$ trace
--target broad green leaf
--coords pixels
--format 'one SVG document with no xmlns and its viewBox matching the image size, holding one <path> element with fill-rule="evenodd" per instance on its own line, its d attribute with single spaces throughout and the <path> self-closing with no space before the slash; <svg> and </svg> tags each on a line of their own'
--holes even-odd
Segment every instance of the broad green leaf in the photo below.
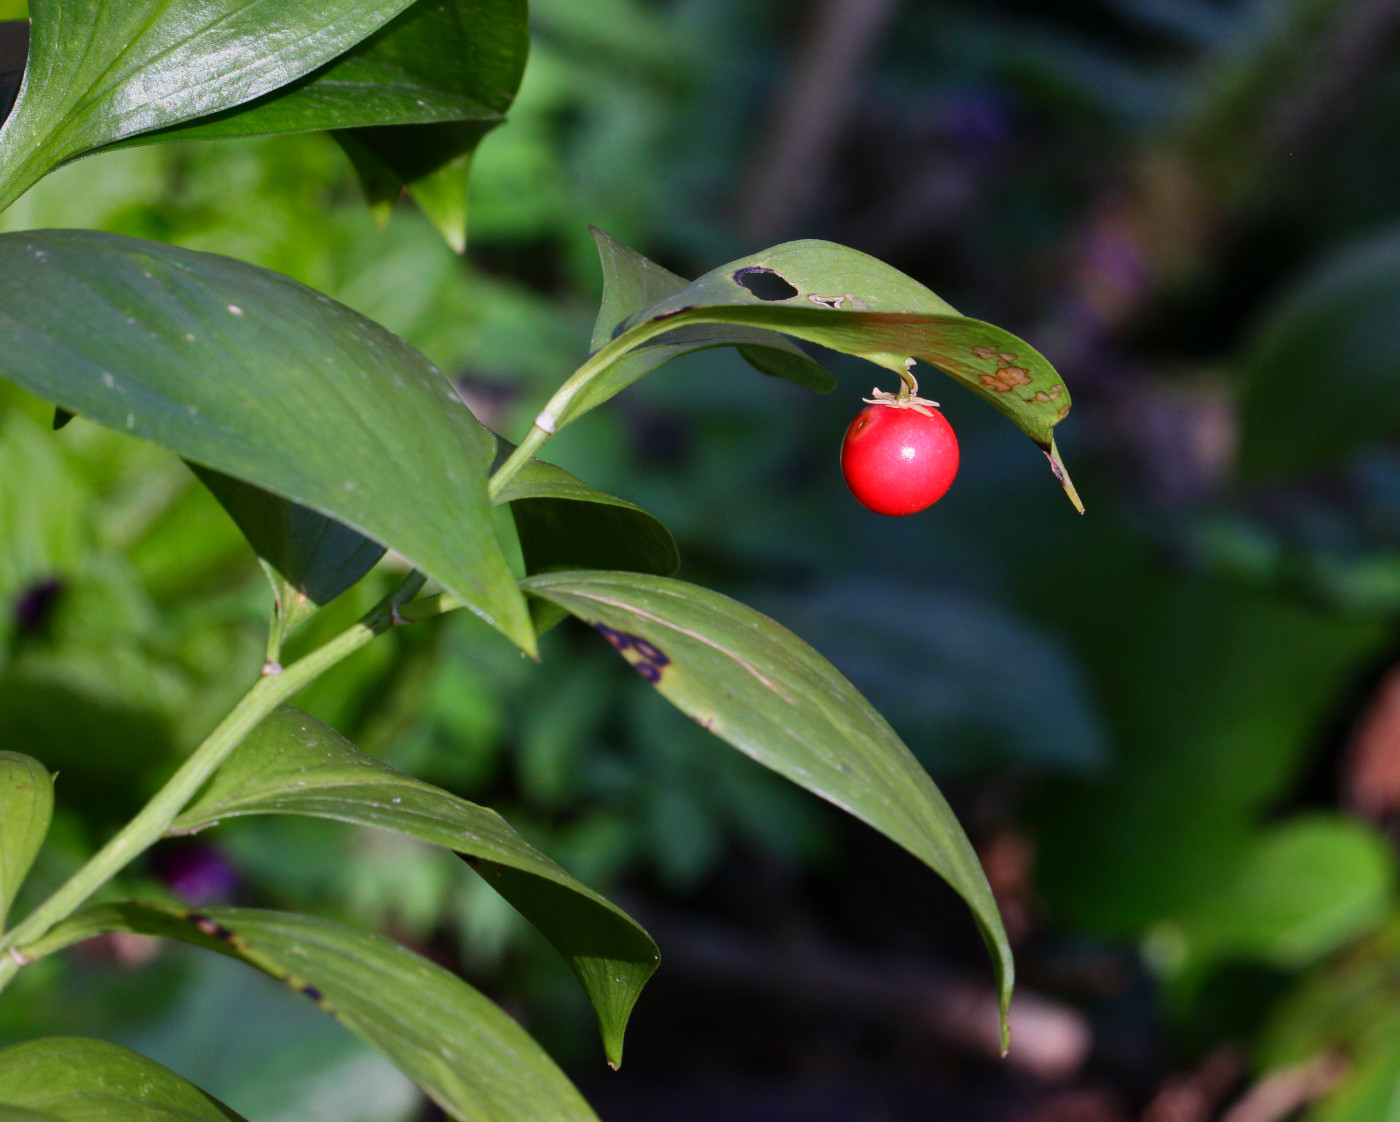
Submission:
<svg viewBox="0 0 1400 1122">
<path fill-rule="evenodd" d="M 1326 260 L 1285 295 L 1266 317 L 1244 353 L 1240 468 L 1245 475 L 1257 478 L 1325 469 L 1347 456 L 1395 436 L 1400 429 L 1400 377 L 1393 357 L 1400 346 L 1400 233 L 1393 229 Z"/>
<path fill-rule="evenodd" d="M 244 1122 L 240 1115 L 165 1067 L 130 1050 L 105 1041 L 75 1037 L 49 1037 L 26 1042 L 0 1050 L 0 1122 Z"/>
<path fill-rule="evenodd" d="M 303 78 L 257 100 L 196 121 L 136 137 L 127 143 L 150 143 L 171 139 L 236 137 L 333 129 L 359 170 L 372 206 L 391 205 L 405 186 L 458 252 L 465 246 L 466 182 L 472 152 L 484 134 L 503 121 L 523 75 L 529 42 L 527 0 L 419 0 L 394 20 L 335 60 Z"/>
<path fill-rule="evenodd" d="M 1002 998 L 1003 1028 L 1013 980 L 1011 951 L 990 888 L 971 845 L 941 794 L 890 726 L 829 662 L 778 623 L 718 593 L 671 579 L 629 573 L 580 571 L 535 576 L 521 582 L 526 591 L 555 603 L 597 628 L 631 665 L 676 706 L 708 730 L 759 762 L 871 825 L 936 870 L 968 902 L 993 956 Z"/>
<path fill-rule="evenodd" d="M 763 373 L 780 377 L 817 392 L 830 392 L 836 386 L 833 376 L 792 342 L 775 332 L 721 324 L 706 324 L 669 333 L 611 363 L 590 392 L 601 403 L 673 357 L 707 348 L 734 345 L 745 359 Z M 686 289 L 689 282 L 621 243 L 596 227 L 591 227 L 603 270 L 604 291 L 590 349 L 595 353 L 622 332 L 625 321 L 654 304 Z M 584 406 L 575 411 L 574 416 L 592 406 Z"/>
<path fill-rule="evenodd" d="M 552 1060 L 511 1017 L 458 977 L 389 939 L 318 918 L 259 910 L 223 908 L 198 912 L 168 905 L 132 902 L 94 906 L 66 920 L 41 942 L 46 953 L 105 932 L 126 931 L 184 940 L 245 961 L 309 997 L 352 1031 L 384 1053 L 454 1119 L 472 1122 L 596 1122 L 596 1116 Z"/>
<path fill-rule="evenodd" d="M 49 772 L 35 759 L 13 752 L 0 750 L 0 932 L 4 929 L 7 913 L 47 834 L 53 811 L 53 783 Z"/>
<path fill-rule="evenodd" d="M 657 949 L 650 937 L 628 916 L 526 843 L 497 813 L 394 770 L 365 755 L 329 727 L 286 706 L 259 725 L 211 781 L 204 794 L 173 823 L 174 832 L 195 832 L 230 818 L 260 814 L 299 814 L 390 830 L 461 853 L 483 877 L 532 922 L 568 962 L 584 986 L 597 1010 L 609 1063 L 620 1065 L 624 1030 L 633 1004 L 659 960 Z"/>
<path fill-rule="evenodd" d="M 354 585 L 373 568 L 385 552 L 384 547 L 328 517 L 228 475 L 191 464 L 192 469 L 228 513 L 266 567 L 276 596 L 276 616 L 279 635 L 283 639 L 304 619 Z"/>
<path fill-rule="evenodd" d="M 186 458 L 318 511 L 402 554 L 528 652 L 535 648 L 528 612 L 494 533 L 484 476 L 494 454 L 494 437 L 473 418 L 446 378 L 419 353 L 377 324 L 284 277 L 231 259 L 95 232 L 43 231 L 0 235 L 0 375 L 74 413 L 171 448 Z"/>
<path fill-rule="evenodd" d="M 29 63 L 15 106 L 0 132 L 0 211 L 50 170 L 71 159 L 131 137 L 241 105 L 294 82 L 344 53 L 408 7 L 407 0 L 106 0 L 35 0 L 31 7 Z"/>
<path fill-rule="evenodd" d="M 666 346 L 678 334 L 718 324 L 775 331 L 862 358 L 899 373 L 910 358 L 932 364 L 985 399 L 1016 423 L 1045 453 L 1071 501 L 1082 511 L 1082 506 L 1059 457 L 1052 431 L 1071 408 L 1067 386 L 1048 360 L 1026 342 L 993 325 L 965 317 L 925 287 L 876 258 L 833 243 L 809 240 L 786 243 L 721 267 L 629 316 L 612 330 L 613 338 L 551 403 L 537 423 L 547 431 L 555 430 L 606 400 L 633 380 L 626 365 L 642 347 Z"/>
</svg>

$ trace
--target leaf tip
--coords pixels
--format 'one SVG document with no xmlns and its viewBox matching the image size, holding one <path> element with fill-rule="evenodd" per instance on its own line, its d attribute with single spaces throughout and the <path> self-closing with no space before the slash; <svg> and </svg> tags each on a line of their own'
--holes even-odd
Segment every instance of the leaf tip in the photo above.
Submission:
<svg viewBox="0 0 1400 1122">
<path fill-rule="evenodd" d="M 1056 444 L 1052 436 L 1049 446 L 1043 450 L 1057 479 L 1077 511 L 1082 515 L 1086 512 L 1083 504 L 1065 468 Z"/>
</svg>

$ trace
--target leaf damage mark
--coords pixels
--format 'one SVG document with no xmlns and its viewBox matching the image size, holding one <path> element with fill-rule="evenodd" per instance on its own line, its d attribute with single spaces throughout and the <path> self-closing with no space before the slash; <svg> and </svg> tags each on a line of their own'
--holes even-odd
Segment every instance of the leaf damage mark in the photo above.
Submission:
<svg viewBox="0 0 1400 1122">
<path fill-rule="evenodd" d="M 838 310 L 844 307 L 853 310 L 865 310 L 868 306 L 865 301 L 848 292 L 840 295 L 824 296 L 815 293 L 807 295 L 808 300 L 816 305 L 833 310 Z"/>
<path fill-rule="evenodd" d="M 1063 393 L 1065 388 L 1063 383 L 1058 383 L 1048 391 L 1038 391 L 1030 398 L 1023 399 L 1028 404 L 1035 402 L 1043 404 L 1048 404 L 1059 398 Z"/>
<path fill-rule="evenodd" d="M 601 623 L 593 623 L 593 627 L 625 658 L 642 677 L 654 684 L 660 681 L 664 671 L 671 661 L 658 647 L 642 637 L 610 627 Z"/>
<path fill-rule="evenodd" d="M 979 381 L 982 386 L 998 393 L 1006 393 L 1018 386 L 1030 384 L 1031 378 L 1028 371 L 1024 368 L 1007 366 L 997 369 L 995 374 L 979 374 Z"/>
<path fill-rule="evenodd" d="M 788 300 L 799 295 L 799 290 L 775 270 L 764 266 L 748 266 L 736 270 L 732 275 L 735 282 L 750 291 L 757 299 L 770 302 Z"/>
</svg>

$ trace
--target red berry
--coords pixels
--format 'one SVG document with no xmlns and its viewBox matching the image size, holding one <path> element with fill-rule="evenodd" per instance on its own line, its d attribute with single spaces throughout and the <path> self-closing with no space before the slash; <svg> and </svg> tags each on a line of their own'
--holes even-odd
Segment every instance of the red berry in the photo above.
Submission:
<svg viewBox="0 0 1400 1122">
<path fill-rule="evenodd" d="M 844 436 L 841 453 L 842 470 L 849 488 L 860 503 L 876 513 L 893 516 L 917 513 L 939 500 L 949 488 L 957 472 L 959 460 L 958 443 L 949 422 L 937 410 L 872 404 L 855 418 Z"/>
</svg>

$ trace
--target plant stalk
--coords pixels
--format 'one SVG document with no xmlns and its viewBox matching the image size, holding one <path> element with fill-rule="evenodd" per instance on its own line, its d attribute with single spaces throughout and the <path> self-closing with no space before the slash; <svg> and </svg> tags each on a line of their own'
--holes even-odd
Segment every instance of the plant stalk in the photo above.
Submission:
<svg viewBox="0 0 1400 1122">
<path fill-rule="evenodd" d="M 263 675 L 140 812 L 62 886 L 0 940 L 0 991 L 27 961 L 23 950 L 77 910 L 90 896 L 160 838 L 201 787 L 255 727 L 279 705 L 342 660 L 396 624 L 410 621 L 398 611 L 421 590 L 426 578 L 416 571 L 353 626 L 279 673 Z M 438 611 L 422 610 L 412 613 L 413 619 L 426 618 Z M 423 603 L 434 604 L 437 598 L 430 598 Z"/>
</svg>

